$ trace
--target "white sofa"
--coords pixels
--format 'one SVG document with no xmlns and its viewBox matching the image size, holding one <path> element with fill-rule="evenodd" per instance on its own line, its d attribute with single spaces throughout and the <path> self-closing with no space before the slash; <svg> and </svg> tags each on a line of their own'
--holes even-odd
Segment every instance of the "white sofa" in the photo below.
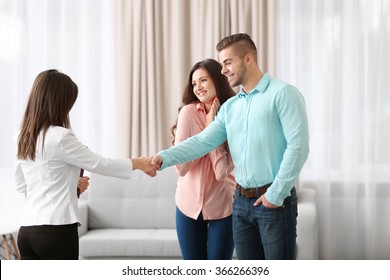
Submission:
<svg viewBox="0 0 390 280">
<path fill-rule="evenodd" d="M 175 190 L 178 176 L 174 167 L 170 167 L 158 173 L 156 177 L 150 177 L 138 171 L 134 172 L 132 177 L 128 180 L 121 179 L 92 174 L 86 201 L 80 201 L 79 206 L 82 225 L 79 229 L 80 243 L 80 259 L 180 259 L 181 255 L 175 228 Z M 316 213 L 313 194 L 309 193 L 305 198 L 304 204 L 299 203 L 298 232 L 298 259 L 317 259 L 317 238 Z"/>
<path fill-rule="evenodd" d="M 297 235 L 297 260 L 318 260 L 318 222 L 316 204 L 316 194 L 314 188 L 303 186 L 298 189 L 298 202 Z"/>
</svg>

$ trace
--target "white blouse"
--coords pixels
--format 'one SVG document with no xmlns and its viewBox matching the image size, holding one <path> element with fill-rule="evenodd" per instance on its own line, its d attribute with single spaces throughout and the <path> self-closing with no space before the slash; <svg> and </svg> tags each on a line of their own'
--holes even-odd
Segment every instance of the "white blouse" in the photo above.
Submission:
<svg viewBox="0 0 390 280">
<path fill-rule="evenodd" d="M 19 192 L 25 193 L 26 197 L 21 225 L 25 226 L 40 225 L 59 225 L 77 223 L 79 222 L 78 212 L 77 185 L 81 167 L 90 172 L 114 177 L 129 178 L 132 172 L 132 161 L 129 159 L 115 159 L 105 158 L 98 155 L 90 150 L 77 139 L 71 130 L 61 127 L 55 126 L 48 129 L 46 133 L 43 148 L 42 145 L 42 132 L 37 140 L 36 153 L 36 160 L 24 160 L 18 161 L 15 177 L 16 177 L 16 187 Z"/>
</svg>

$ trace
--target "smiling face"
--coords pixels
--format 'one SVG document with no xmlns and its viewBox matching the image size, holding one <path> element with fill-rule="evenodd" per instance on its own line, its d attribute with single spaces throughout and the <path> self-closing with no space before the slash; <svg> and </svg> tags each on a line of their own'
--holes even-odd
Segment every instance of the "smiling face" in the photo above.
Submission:
<svg viewBox="0 0 390 280">
<path fill-rule="evenodd" d="M 225 49 L 224 49 L 219 52 L 219 57 L 220 63 L 222 67 L 221 73 L 227 77 L 231 87 L 235 87 L 243 84 L 247 73 L 247 69 L 243 58 L 242 58 L 234 52 L 234 46 L 231 46 Z"/>
<path fill-rule="evenodd" d="M 207 112 L 208 111 L 212 104 L 214 99 L 216 96 L 216 89 L 213 81 L 210 77 L 207 71 L 201 68 L 200 68 L 196 70 L 195 70 L 192 76 L 192 82 L 193 92 L 199 100 L 201 102 L 205 104 L 206 108 Z"/>
</svg>

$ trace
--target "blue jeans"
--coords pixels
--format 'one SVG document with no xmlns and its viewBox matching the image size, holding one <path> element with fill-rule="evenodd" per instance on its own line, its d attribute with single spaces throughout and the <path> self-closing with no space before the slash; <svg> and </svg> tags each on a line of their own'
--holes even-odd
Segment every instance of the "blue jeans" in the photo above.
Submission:
<svg viewBox="0 0 390 280">
<path fill-rule="evenodd" d="M 227 260 L 232 259 L 232 256 L 234 248 L 232 228 L 232 215 L 222 219 L 212 220 L 203 220 L 201 212 L 197 220 L 195 220 L 185 215 L 176 207 L 176 228 L 182 255 L 184 260 Z"/>
<path fill-rule="evenodd" d="M 246 199 L 236 191 L 234 195 L 233 210 L 233 234 L 236 251 L 238 259 L 246 260 L 257 259 L 264 259 L 268 260 L 277 259 L 296 259 L 296 239 L 297 209 L 297 200 L 295 186 L 291 191 L 291 195 L 284 200 L 284 204 L 280 207 L 274 209 L 268 208 L 261 204 L 255 207 L 253 204 L 257 199 L 256 198 Z"/>
</svg>

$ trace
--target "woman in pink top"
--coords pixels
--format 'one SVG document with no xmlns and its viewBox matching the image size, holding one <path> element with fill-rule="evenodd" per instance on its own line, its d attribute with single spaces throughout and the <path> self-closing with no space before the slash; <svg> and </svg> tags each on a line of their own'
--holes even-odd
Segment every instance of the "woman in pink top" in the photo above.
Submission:
<svg viewBox="0 0 390 280">
<path fill-rule="evenodd" d="M 232 232 L 232 201 L 236 183 L 232 174 L 234 167 L 228 148 L 227 142 L 201 158 L 176 166 L 179 176 L 176 194 L 176 227 L 181 251 L 184 259 L 231 259 L 234 248 Z M 172 144 L 177 144 L 200 132 L 212 122 L 220 106 L 235 93 L 231 88 L 226 77 L 221 74 L 221 65 L 213 59 L 208 59 L 195 64 L 189 74 L 183 96 L 177 122 L 171 129 L 173 136 Z"/>
</svg>

